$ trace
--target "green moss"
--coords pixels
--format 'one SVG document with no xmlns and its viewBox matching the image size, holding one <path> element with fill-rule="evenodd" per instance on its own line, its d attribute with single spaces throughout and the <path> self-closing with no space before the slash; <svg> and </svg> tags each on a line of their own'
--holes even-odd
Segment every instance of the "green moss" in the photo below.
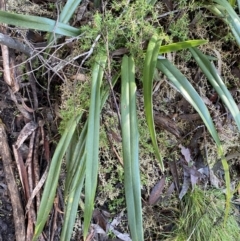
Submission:
<svg viewBox="0 0 240 241">
<path fill-rule="evenodd" d="M 158 32 L 160 38 L 169 38 L 164 33 L 161 27 L 156 28 L 153 24 L 158 22 L 157 15 L 157 11 L 155 11 L 153 6 L 149 4 L 145 0 L 141 0 L 130 3 L 127 1 L 116 1 L 111 4 L 111 8 L 105 11 L 104 15 L 97 12 L 92 16 L 92 22 L 88 25 L 81 26 L 81 32 L 84 32 L 83 37 L 79 41 L 79 47 L 81 50 L 88 51 L 99 34 L 102 36 L 94 50 L 96 52 L 100 52 L 109 53 L 120 48 L 127 48 L 135 60 L 137 66 L 142 70 L 144 55 L 144 51 L 147 42 L 154 33 Z M 91 63 L 92 59 L 88 62 Z"/>
<path fill-rule="evenodd" d="M 172 38 L 177 40 L 178 41 L 184 41 L 188 39 L 189 39 L 189 19 L 188 14 L 183 14 L 183 16 L 176 21 L 174 21 L 170 24 L 170 28 L 169 29 L 171 33 Z"/>
<path fill-rule="evenodd" d="M 78 114 L 82 111 L 84 110 L 88 110 L 88 109 L 90 102 L 90 84 L 87 80 L 86 82 L 82 82 L 74 84 L 73 82 L 66 83 L 61 86 L 61 90 L 62 94 L 61 93 L 62 103 L 60 109 L 60 114 L 62 118 L 62 119 L 59 126 L 59 131 L 61 135 L 64 131 L 68 122 L 73 116 Z"/>
<path fill-rule="evenodd" d="M 92 20 L 88 24 L 81 26 L 82 38 L 80 38 L 78 43 L 79 53 L 87 52 L 91 47 L 100 33 L 101 37 L 96 44 L 90 59 L 84 64 L 89 67 L 93 64 L 95 57 L 95 53 L 103 52 L 105 54 L 110 54 L 114 51 L 120 48 L 127 48 L 134 58 L 136 63 L 136 72 L 140 77 L 143 68 L 144 58 L 144 53 L 147 42 L 154 33 L 159 32 L 159 37 L 168 41 L 168 37 L 164 33 L 161 27 L 156 28 L 154 24 L 158 22 L 157 13 L 152 5 L 148 4 L 148 1 L 142 0 L 129 3 L 130 2 L 126 0 L 124 1 L 115 1 L 111 4 L 111 8 L 107 8 L 104 14 L 97 12 L 93 13 Z M 87 109 L 89 102 L 90 89 L 88 83 L 81 83 L 74 86 L 62 85 L 62 103 L 60 112 L 62 119 L 59 129 L 60 133 L 62 133 L 66 125 L 67 121 L 71 118 L 73 114 L 77 113 L 81 110 Z M 115 68 L 119 68 L 119 63 L 109 59 L 111 71 Z M 152 149 L 152 147 L 143 143 L 143 145 L 149 149 Z"/>
<path fill-rule="evenodd" d="M 149 155 L 154 154 L 154 150 L 152 144 L 150 136 L 148 129 L 148 127 L 145 119 L 144 116 L 138 121 L 139 133 L 139 139 L 141 154 L 140 153 L 140 158 L 144 156 L 143 155 L 147 153 L 147 155 Z"/>
</svg>

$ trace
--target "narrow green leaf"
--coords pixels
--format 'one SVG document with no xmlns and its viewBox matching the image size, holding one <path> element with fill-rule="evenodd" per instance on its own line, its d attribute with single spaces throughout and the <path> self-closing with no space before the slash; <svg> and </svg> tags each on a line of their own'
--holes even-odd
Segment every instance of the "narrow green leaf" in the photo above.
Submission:
<svg viewBox="0 0 240 241">
<path fill-rule="evenodd" d="M 224 22 L 225 21 L 230 27 L 232 31 L 233 29 L 238 36 L 239 38 L 240 32 L 240 19 L 238 15 L 233 8 L 229 3 L 227 0 L 214 0 L 214 2 L 216 2 L 218 4 L 217 7 L 222 14 Z"/>
<path fill-rule="evenodd" d="M 161 46 L 160 49 L 159 53 L 161 54 L 165 53 L 172 52 L 185 49 L 190 47 L 194 47 L 208 43 L 208 41 L 206 40 L 189 40 L 187 41 L 174 43 L 166 45 Z"/>
<path fill-rule="evenodd" d="M 60 140 L 58 145 L 53 156 L 50 167 L 47 179 L 45 184 L 43 193 L 38 213 L 34 236 L 33 241 L 36 241 L 43 229 L 53 204 L 59 177 L 60 174 L 61 164 L 62 159 L 71 141 L 72 137 L 74 134 L 76 127 L 78 123 L 81 118 L 82 114 L 81 114 L 76 117 L 73 117 L 69 122 L 63 135 Z"/>
<path fill-rule="evenodd" d="M 201 51 L 196 48 L 191 48 L 189 49 L 192 54 L 194 58 L 205 75 L 206 76 L 213 87 L 215 89 L 225 105 L 226 105 L 235 120 L 239 130 L 240 132 L 240 112 L 237 105 L 234 100 L 231 94 L 228 90 L 223 81 L 219 75 L 215 67 Z"/>
<path fill-rule="evenodd" d="M 121 123 L 123 146 L 124 175 L 125 194 L 127 206 L 128 218 L 132 239 L 135 241 L 140 241 L 144 240 L 143 238 L 142 219 L 141 196 L 140 176 L 140 172 L 138 154 L 138 129 L 137 125 L 136 102 L 136 93 L 135 74 L 135 70 L 133 58 L 131 57 L 124 56 L 122 61 L 121 74 Z"/>
<path fill-rule="evenodd" d="M 66 23 L 70 22 L 69 21 L 72 17 L 75 11 L 78 7 L 82 0 L 67 0 L 66 4 L 65 5 L 60 14 L 59 18 L 59 22 Z"/>
<path fill-rule="evenodd" d="M 61 241 L 69 241 L 71 237 L 75 221 L 77 215 L 77 211 L 81 192 L 83 186 L 83 182 L 86 174 L 86 159 L 84 154 L 87 132 L 87 125 L 88 121 L 86 121 L 84 126 L 78 139 L 72 139 L 69 150 L 73 145 L 73 154 L 68 154 L 66 158 L 67 160 L 67 175 L 65 184 L 64 197 L 66 205 L 64 211 L 64 222 L 62 231 L 61 236 Z M 101 87 L 101 104 L 100 109 L 102 109 L 109 95 L 109 91 L 110 87 Z M 114 78 L 113 76 L 112 85 L 114 86 L 118 79 L 120 75 L 118 73 Z"/>
<path fill-rule="evenodd" d="M 181 72 L 166 59 L 159 59 L 157 64 L 157 68 L 165 74 L 168 78 L 177 88 L 185 98 L 196 110 L 199 114 L 203 120 L 207 128 L 214 139 L 217 145 L 220 146 L 220 141 L 211 117 L 208 110 L 203 102 L 203 101 L 199 95 L 189 82 Z"/>
<path fill-rule="evenodd" d="M 159 59 L 157 64 L 157 68 L 165 74 L 168 78 L 177 88 L 185 98 L 195 109 L 198 112 L 207 128 L 209 132 L 213 138 L 218 148 L 218 153 L 220 158 L 221 158 L 225 173 L 226 190 L 226 209 L 225 214 L 224 223 L 226 223 L 230 208 L 231 193 L 230 188 L 230 180 L 229 169 L 228 164 L 224 156 L 221 143 L 218 134 L 216 130 L 209 112 L 202 99 L 182 73 L 167 60 L 165 59 Z"/>
<path fill-rule="evenodd" d="M 81 2 L 83 0 L 68 0 L 64 6 L 60 14 L 59 19 L 58 21 L 62 23 L 67 24 L 77 8 L 78 8 L 78 6 Z M 51 43 L 54 38 L 54 34 L 53 33 L 49 35 L 48 39 L 48 43 Z"/>
<path fill-rule="evenodd" d="M 161 42 L 156 35 L 151 38 L 151 39 L 148 45 L 147 51 L 144 64 L 143 77 L 143 83 L 144 103 L 144 107 L 146 119 L 148 126 L 155 154 L 160 164 L 160 167 L 162 171 L 164 171 L 164 167 L 162 158 L 157 144 L 155 128 L 153 116 L 152 92 L 153 82 L 154 72 L 156 67 L 157 59 Z"/>
<path fill-rule="evenodd" d="M 234 18 L 238 17 L 236 12 L 234 10 L 231 4 L 226 0 L 214 0 L 212 1 L 218 4 L 219 4 L 218 9 L 221 10 L 225 9 L 225 11 L 221 11 L 222 13 L 223 14 L 227 12 L 230 15 Z"/>
<path fill-rule="evenodd" d="M 87 129 L 87 124 L 88 122 L 86 121 L 84 126 L 79 137 L 78 136 L 78 140 L 72 139 L 69 149 L 71 148 L 71 144 L 73 143 L 74 147 L 75 147 L 72 155 L 71 156 L 67 156 L 66 154 L 66 160 L 68 168 L 67 169 L 67 174 L 65 183 L 64 198 L 66 201 L 68 198 L 68 196 L 71 191 L 72 181 L 73 183 L 74 178 L 78 178 L 75 176 L 78 176 L 78 167 L 82 164 L 80 163 L 84 155 L 84 150 L 86 141 Z M 75 142 L 75 143 L 72 142 L 76 141 Z"/>
<path fill-rule="evenodd" d="M 92 216 L 93 209 L 94 205 L 94 201 L 97 184 L 98 166 L 99 139 L 100 117 L 100 107 L 101 102 L 100 95 L 100 89 L 102 81 L 104 68 L 107 59 L 105 56 L 101 56 L 97 59 L 93 68 L 92 75 L 92 80 L 91 95 L 89 115 L 88 122 L 88 126 L 86 142 L 86 151 L 85 149 L 86 157 L 86 170 L 85 193 L 85 199 L 84 222 L 84 239 L 85 241 L 88 231 L 88 230 Z"/>
<path fill-rule="evenodd" d="M 78 36 L 80 33 L 79 29 L 74 28 L 66 24 L 59 22 L 54 21 L 54 20 L 42 17 L 12 13 L 7 12 L 3 11 L 0 10 L 0 22 L 29 29 L 34 29 L 42 31 L 51 32 L 53 32 L 57 34 L 68 36 Z"/>
<path fill-rule="evenodd" d="M 235 5 L 235 1 L 219 0 L 212 0 L 217 4 L 210 4 L 206 5 L 207 10 L 208 9 L 214 14 L 222 19 L 230 28 L 236 40 L 238 45 L 240 46 L 240 19 L 237 13 L 234 11 L 232 3 L 233 5 L 233 1 Z"/>
<path fill-rule="evenodd" d="M 224 224 L 226 224 L 229 214 L 230 214 L 231 202 L 233 194 L 231 191 L 231 184 L 230 177 L 229 166 L 223 151 L 222 146 L 221 146 L 219 147 L 218 148 L 219 156 L 220 156 L 224 172 L 224 176 L 226 188 L 226 192 L 225 194 L 226 196 L 225 209 Z"/>
<path fill-rule="evenodd" d="M 84 154 L 83 155 L 83 150 L 85 146 L 85 143 L 80 140 L 81 144 L 81 153 L 79 156 L 79 160 L 74 160 L 80 164 L 76 167 L 76 172 L 73 174 L 75 174 L 72 178 L 72 180 L 68 188 L 68 191 L 66 197 L 66 203 L 64 211 L 64 221 L 63 228 L 61 234 L 61 241 L 68 241 L 71 239 L 73 228 L 74 226 L 77 213 L 78 205 L 85 177 L 86 165 L 86 158 Z M 77 149 L 74 151 L 77 152 Z"/>
<path fill-rule="evenodd" d="M 50 168 L 49 173 L 45 186 L 45 191 L 44 191 L 37 219 L 34 240 L 40 235 L 48 217 L 49 212 L 51 212 L 47 210 L 53 205 L 54 196 L 56 191 L 57 182 L 59 178 L 60 171 L 61 161 L 60 161 L 67 151 L 66 159 L 67 157 L 67 176 L 65 184 L 65 189 L 64 196 L 66 204 L 64 215 L 65 213 L 63 229 L 61 236 L 61 240 L 67 241 L 73 229 L 73 225 L 75 221 L 79 199 L 80 194 L 82 189 L 83 178 L 86 174 L 85 161 L 84 155 L 81 150 L 84 148 L 86 140 L 87 124 L 87 120 L 84 127 L 78 140 L 75 123 L 76 125 L 78 121 L 82 117 L 80 116 L 75 119 L 74 118 L 70 120 L 62 137 L 57 147 L 52 160 Z M 101 103 L 100 108 L 102 109 L 104 104 L 108 98 L 109 92 L 109 86 L 101 89 Z M 112 85 L 115 85 L 119 77 L 119 73 L 113 78 Z"/>
</svg>

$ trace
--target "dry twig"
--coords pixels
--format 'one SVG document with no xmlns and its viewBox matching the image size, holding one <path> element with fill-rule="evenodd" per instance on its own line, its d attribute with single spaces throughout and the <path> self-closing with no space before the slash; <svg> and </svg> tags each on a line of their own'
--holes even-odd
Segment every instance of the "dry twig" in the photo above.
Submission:
<svg viewBox="0 0 240 241">
<path fill-rule="evenodd" d="M 16 237 L 16 241 L 25 241 L 25 221 L 23 209 L 20 198 L 18 189 L 16 184 L 14 175 L 12 167 L 12 163 L 13 163 L 12 159 L 7 140 L 7 136 L 5 130 L 4 123 L 3 125 L 1 118 L 0 121 L 0 154 L 2 158 L 3 165 L 4 167 L 5 177 L 7 184 L 13 209 L 13 213 L 15 229 Z"/>
</svg>

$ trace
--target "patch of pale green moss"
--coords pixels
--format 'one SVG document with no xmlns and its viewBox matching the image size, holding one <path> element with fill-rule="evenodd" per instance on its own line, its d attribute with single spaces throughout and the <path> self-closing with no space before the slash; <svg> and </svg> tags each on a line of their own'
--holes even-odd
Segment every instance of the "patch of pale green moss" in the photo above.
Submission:
<svg viewBox="0 0 240 241">
<path fill-rule="evenodd" d="M 68 82 L 63 84 L 60 88 L 61 94 L 61 98 L 60 115 L 62 119 L 60 123 L 59 130 L 61 134 L 63 133 L 69 120 L 75 115 L 79 114 L 83 111 L 88 111 L 90 102 L 90 94 L 91 86 L 89 81 L 75 83 L 70 81 Z"/>
</svg>

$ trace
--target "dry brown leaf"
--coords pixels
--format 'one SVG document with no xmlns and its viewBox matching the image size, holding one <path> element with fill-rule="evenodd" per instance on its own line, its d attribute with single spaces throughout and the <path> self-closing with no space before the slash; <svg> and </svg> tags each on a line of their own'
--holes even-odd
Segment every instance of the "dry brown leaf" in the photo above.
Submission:
<svg viewBox="0 0 240 241">
<path fill-rule="evenodd" d="M 212 103 L 212 101 L 205 96 L 201 96 L 201 98 L 206 105 L 211 105 Z"/>
<path fill-rule="evenodd" d="M 191 157 L 190 150 L 189 149 L 185 147 L 180 144 L 179 147 L 181 148 L 181 152 L 185 159 L 187 163 L 190 163 L 191 161 Z"/>
<path fill-rule="evenodd" d="M 28 137 L 30 135 L 31 135 L 34 130 L 38 127 L 37 123 L 34 122 L 34 121 L 30 121 L 32 122 L 27 123 L 23 128 L 20 133 L 15 144 L 15 147 L 17 150 Z"/>
<path fill-rule="evenodd" d="M 166 203 L 169 199 L 175 188 L 175 186 L 174 182 L 172 182 L 168 189 L 167 190 L 167 191 L 162 201 L 163 204 L 167 204 Z"/>
<path fill-rule="evenodd" d="M 120 56 L 125 54 L 129 52 L 130 51 L 126 48 L 120 48 L 116 50 L 111 53 L 112 58 L 113 57 L 116 56 Z"/>
<path fill-rule="evenodd" d="M 168 117 L 164 117 L 160 115 L 155 115 L 154 118 L 154 120 L 156 127 L 164 129 L 169 132 L 176 136 L 177 138 L 181 138 L 181 133 L 180 129 L 179 129 L 174 121 Z"/>
<path fill-rule="evenodd" d="M 184 171 L 186 171 L 189 175 L 190 173 L 190 179 L 192 187 L 193 189 L 194 187 L 197 183 L 200 178 L 201 178 L 201 174 L 194 165 L 191 166 L 183 165 Z"/>
<path fill-rule="evenodd" d="M 27 211 L 28 212 L 34 198 L 40 190 L 43 185 L 44 184 L 47 177 L 49 166 L 50 165 L 48 165 L 45 170 L 40 180 L 36 186 L 35 187 L 31 194 L 30 199 L 29 197 L 25 210 L 27 215 Z"/>
<path fill-rule="evenodd" d="M 157 183 L 153 188 L 149 197 L 149 202 L 148 200 L 149 205 L 155 205 L 160 198 L 165 185 L 165 175 L 161 180 L 157 182 Z"/>
<path fill-rule="evenodd" d="M 93 216 L 94 222 L 100 226 L 105 232 L 106 230 L 107 221 L 106 219 L 103 215 L 99 209 L 95 209 L 93 212 Z"/>
</svg>

